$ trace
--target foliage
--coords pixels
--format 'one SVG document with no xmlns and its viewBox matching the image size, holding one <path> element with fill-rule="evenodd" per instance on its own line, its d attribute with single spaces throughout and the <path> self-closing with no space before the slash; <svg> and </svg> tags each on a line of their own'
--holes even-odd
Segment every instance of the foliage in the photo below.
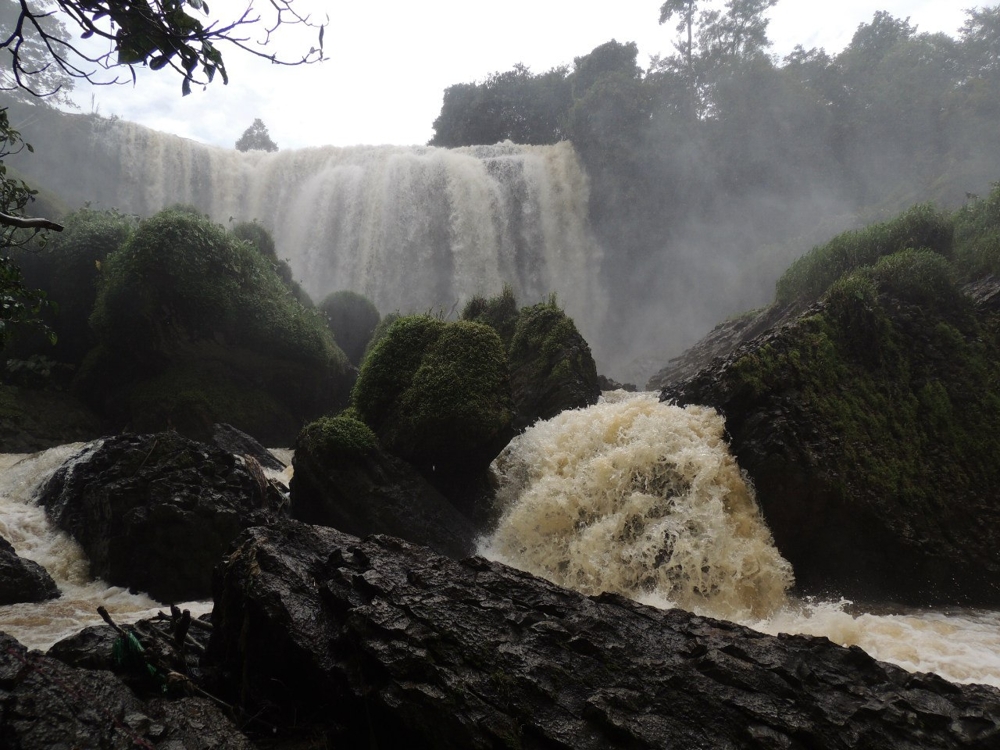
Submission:
<svg viewBox="0 0 1000 750">
<path fill-rule="evenodd" d="M 32 248 L 20 253 L 17 257 L 30 283 L 43 289 L 50 298 L 56 301 L 58 307 L 47 312 L 45 318 L 58 339 L 55 348 L 47 347 L 46 352 L 60 361 L 78 364 L 95 342 L 88 321 L 96 299 L 96 287 L 101 267 L 108 256 L 120 248 L 131 234 L 136 224 L 136 219 L 113 210 L 102 211 L 83 209 L 66 216 L 64 231 L 54 235 L 40 248 Z M 21 355 L 31 340 L 19 342 L 15 349 Z"/>
<path fill-rule="evenodd" d="M 262 225 L 256 221 L 240 221 L 232 225 L 229 231 L 238 239 L 253 245 L 260 254 L 269 259 L 276 262 L 277 258 L 275 243 L 271 233 Z"/>
<path fill-rule="evenodd" d="M 271 263 L 247 243 L 235 239 L 220 226 L 188 213 L 167 210 L 141 222 L 129 241 L 103 264 L 99 291 L 91 323 L 100 340 L 111 349 L 130 353 L 130 357 L 156 356 L 190 340 L 219 340 L 278 357 L 315 363 L 325 367 L 343 368 L 347 361 L 336 347 L 321 317 L 298 303 L 275 273 Z"/>
<path fill-rule="evenodd" d="M 374 329 L 365 349 L 362 359 L 362 363 L 372 350 L 385 336 L 388 331 L 395 322 L 401 318 L 399 310 L 385 314 Z"/>
<path fill-rule="evenodd" d="M 785 305 L 795 301 L 811 301 L 817 299 L 842 275 L 854 269 L 873 264 L 880 258 L 908 248 L 926 248 L 948 258 L 951 254 L 953 230 L 951 218 L 930 204 L 920 204 L 886 222 L 871 225 L 863 229 L 845 232 L 835 237 L 826 244 L 815 248 L 795 261 L 777 282 L 776 300 Z"/>
<path fill-rule="evenodd" d="M 996 183 L 988 196 L 984 198 L 977 198 L 969 202 L 957 211 L 954 216 L 955 228 L 955 261 L 963 276 L 968 279 L 975 279 L 988 274 L 1000 274 L 1000 183 Z"/>
<path fill-rule="evenodd" d="M 489 298 L 476 295 L 468 301 L 461 314 L 461 319 L 485 323 L 496 331 L 504 344 L 505 349 L 509 349 L 517 321 L 519 312 L 516 299 L 512 287 L 505 283 L 500 294 Z"/>
<path fill-rule="evenodd" d="M 278 151 L 278 146 L 270 137 L 267 127 L 260 118 L 256 118 L 235 143 L 235 148 L 243 153 L 252 150 L 270 152 L 274 152 Z"/>
<path fill-rule="evenodd" d="M 349 290 L 341 290 L 330 294 L 319 304 L 319 310 L 326 318 L 331 331 L 339 347 L 344 351 L 351 363 L 359 366 L 370 340 L 381 319 L 380 315 L 374 304 L 367 297 Z"/>
<path fill-rule="evenodd" d="M 469 321 L 447 323 L 428 316 L 407 316 L 396 321 L 364 360 L 352 397 L 357 412 L 374 431 L 388 451 L 419 464 L 461 465 L 462 461 L 492 459 L 508 437 L 513 416 L 506 357 L 499 336 L 489 326 Z"/>
<path fill-rule="evenodd" d="M 566 68 L 557 68 L 536 76 L 525 66 L 518 64 L 509 71 L 492 73 L 482 83 L 458 84 L 445 89 L 441 113 L 434 123 L 435 134 L 429 145 L 449 147 L 500 143 L 507 140 L 525 144 L 544 144 L 558 142 L 562 137 L 562 116 L 571 102 L 571 88 Z"/>
<path fill-rule="evenodd" d="M 581 408 L 596 403 L 600 395 L 596 364 L 587 343 L 577 329 L 573 320 L 560 309 L 554 298 L 549 301 L 524 308 L 519 312 L 508 353 L 512 384 L 519 427 L 527 426 L 539 419 L 549 419 L 564 409 Z"/>
<path fill-rule="evenodd" d="M 225 83 L 229 79 L 218 44 L 226 43 L 276 64 L 297 65 L 322 60 L 324 28 L 299 13 L 292 0 L 272 0 L 268 8 L 272 16 L 264 21 L 249 2 L 240 14 L 224 19 L 210 17 L 208 4 L 201 0 L 162 0 L 152 5 L 118 0 L 53 0 L 53 7 L 71 28 L 51 20 L 53 8 L 22 3 L 5 17 L 0 49 L 10 55 L 10 81 L 4 79 L 5 86 L 43 97 L 59 90 L 48 87 L 66 78 L 81 78 L 93 83 L 110 83 L 108 79 L 100 79 L 96 71 L 127 67 L 134 82 L 136 65 L 158 70 L 169 67 L 181 75 L 183 95 L 189 94 L 192 84 L 208 84 L 218 73 Z M 298 58 L 286 59 L 265 50 L 273 32 L 283 25 L 303 25 L 318 29 L 318 45 Z M 84 39 L 94 38 L 108 42 L 101 54 L 89 51 L 96 48 L 73 40 L 78 34 Z M 256 25 L 262 32 L 262 40 L 252 40 L 244 34 Z"/>
<path fill-rule="evenodd" d="M 355 415 L 351 409 L 334 417 L 323 417 L 307 425 L 297 438 L 295 448 L 297 453 L 304 451 L 313 455 L 325 465 L 331 464 L 339 466 L 351 463 L 377 449 L 379 445 L 378 439 L 369 427 Z"/>
</svg>

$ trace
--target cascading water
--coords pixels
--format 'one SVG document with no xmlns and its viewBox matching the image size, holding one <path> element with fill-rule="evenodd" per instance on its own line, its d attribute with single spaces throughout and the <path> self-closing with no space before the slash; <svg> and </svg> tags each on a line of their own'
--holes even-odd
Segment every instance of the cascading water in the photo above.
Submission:
<svg viewBox="0 0 1000 750">
<path fill-rule="evenodd" d="M 510 283 L 522 304 L 537 302 L 554 292 L 589 342 L 595 342 L 608 304 L 600 280 L 602 253 L 588 225 L 588 181 L 571 144 L 520 146 L 509 143 L 457 149 L 388 146 L 326 147 L 275 152 L 240 152 L 201 144 L 123 121 L 80 118 L 72 139 L 63 132 L 18 165 L 35 173 L 40 183 L 55 185 L 71 202 L 88 202 L 146 216 L 174 203 L 190 203 L 219 222 L 257 219 L 273 233 L 279 258 L 287 259 L 297 280 L 316 301 L 341 288 L 368 295 L 382 312 L 447 312 L 476 294 L 495 294 Z"/>
<path fill-rule="evenodd" d="M 144 594 L 135 594 L 90 577 L 89 564 L 80 546 L 69 536 L 51 526 L 44 512 L 33 500 L 35 492 L 57 469 L 78 452 L 83 444 L 69 444 L 31 455 L 0 454 L 0 534 L 12 544 L 18 554 L 43 566 L 60 588 L 61 597 L 45 602 L 0 606 L 0 630 L 13 636 L 30 648 L 43 649 L 89 625 L 101 623 L 96 607 L 103 606 L 121 623 L 128 623 L 144 617 L 151 617 L 164 607 Z M 195 617 L 211 610 L 212 602 L 190 602 L 179 606 L 190 610 Z"/>
<path fill-rule="evenodd" d="M 934 671 L 953 681 L 1000 685 L 1000 615 L 992 612 L 916 612 L 888 615 L 849 612 L 850 602 L 797 601 L 785 595 L 793 580 L 790 566 L 778 553 L 753 497 L 724 440 L 724 420 L 711 408 L 659 403 L 655 394 L 626 395 L 620 392 L 589 409 L 565 412 L 524 432 L 509 445 L 493 465 L 500 481 L 498 502 L 501 518 L 494 532 L 480 542 L 480 554 L 589 594 L 610 590 L 654 606 L 683 608 L 704 615 L 733 620 L 768 633 L 790 632 L 826 636 L 839 644 L 860 646 L 875 657 L 915 671 Z"/>
</svg>

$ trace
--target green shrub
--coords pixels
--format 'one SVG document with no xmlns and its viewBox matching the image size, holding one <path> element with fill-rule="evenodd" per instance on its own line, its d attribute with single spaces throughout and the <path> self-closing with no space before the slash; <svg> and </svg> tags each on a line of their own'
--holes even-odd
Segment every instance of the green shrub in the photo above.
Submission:
<svg viewBox="0 0 1000 750">
<path fill-rule="evenodd" d="M 988 274 L 1000 274 L 1000 183 L 996 183 L 989 196 L 969 202 L 955 213 L 955 246 L 954 255 L 956 264 L 963 278 L 967 280 L 973 280 Z"/>
<path fill-rule="evenodd" d="M 46 310 L 45 319 L 57 337 L 56 347 L 52 347 L 39 336 L 16 344 L 14 353 L 19 356 L 41 353 L 62 362 L 78 364 L 93 345 L 94 339 L 88 320 L 96 301 L 99 270 L 108 256 L 120 248 L 130 236 L 136 225 L 135 218 L 112 211 L 81 209 L 66 217 L 62 233 L 52 233 L 44 246 L 25 254 L 31 260 L 25 267 L 30 285 L 42 288 L 55 305 Z"/>
<path fill-rule="evenodd" d="M 307 425 L 302 431 L 296 441 L 295 447 L 296 453 L 307 452 L 314 456 L 323 463 L 338 466 L 349 465 L 359 458 L 369 454 L 378 448 L 378 439 L 369 427 L 360 420 L 351 409 L 333 417 L 323 417 Z"/>
<path fill-rule="evenodd" d="M 127 243 L 105 262 L 91 323 L 101 342 L 111 349 L 141 356 L 167 352 L 188 341 L 210 339 L 279 357 L 342 368 L 347 364 L 320 315 L 303 307 L 290 293 L 267 260 L 250 245 L 239 240 L 205 218 L 183 211 L 168 210 L 142 222 Z"/>
<path fill-rule="evenodd" d="M 468 301 L 460 315 L 463 320 L 475 321 L 487 324 L 497 332 L 504 344 L 505 348 L 509 348 L 514 332 L 519 312 L 516 299 L 512 287 L 506 283 L 498 296 L 488 298 L 477 295 Z"/>
<path fill-rule="evenodd" d="M 353 404 L 360 416 L 375 432 L 388 451 L 406 459 L 425 464 L 456 464 L 470 457 L 481 458 L 492 451 L 493 456 L 503 445 L 493 446 L 506 436 L 513 418 L 507 362 L 499 335 L 488 326 L 466 320 L 448 324 L 429 316 L 407 316 L 394 322 L 364 360 L 353 394 Z"/>
<path fill-rule="evenodd" d="M 243 221 L 233 224 L 230 228 L 230 233 L 238 239 L 249 243 L 254 246 L 261 255 L 275 262 L 278 260 L 274 240 L 270 232 L 262 225 L 255 221 Z"/>
<path fill-rule="evenodd" d="M 778 281 L 776 287 L 776 300 L 784 305 L 796 301 L 811 302 L 823 295 L 833 282 L 846 273 L 859 268 L 875 264 L 880 258 L 908 248 L 928 249 L 946 257 L 951 256 L 954 228 L 950 218 L 929 204 L 919 204 L 889 221 L 838 235 L 825 245 L 817 247 L 795 261 L 791 265 Z"/>
<path fill-rule="evenodd" d="M 370 339 L 367 344 L 361 360 L 363 362 L 374 348 L 384 337 L 393 324 L 403 316 L 397 311 L 384 315 L 373 331 Z"/>
<path fill-rule="evenodd" d="M 955 275 L 951 265 L 944 257 L 928 249 L 907 249 L 882 258 L 872 267 L 871 274 L 881 290 L 899 299 L 940 311 L 961 309 L 964 297 L 955 282 Z"/>
<path fill-rule="evenodd" d="M 362 295 L 347 289 L 329 294 L 319 305 L 319 309 L 325 316 L 335 340 L 353 364 L 359 366 L 373 334 L 381 319 L 378 310 L 370 300 Z"/>
</svg>

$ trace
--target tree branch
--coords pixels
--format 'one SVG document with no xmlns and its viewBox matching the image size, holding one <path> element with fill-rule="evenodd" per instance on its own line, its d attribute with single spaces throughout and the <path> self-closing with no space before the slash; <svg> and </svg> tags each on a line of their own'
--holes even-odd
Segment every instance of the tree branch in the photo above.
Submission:
<svg viewBox="0 0 1000 750">
<path fill-rule="evenodd" d="M 0 226 L 7 226 L 15 228 L 34 229 L 47 229 L 55 231 L 63 231 L 64 226 L 50 220 L 42 218 L 30 218 L 15 216 L 0 212 Z"/>
</svg>

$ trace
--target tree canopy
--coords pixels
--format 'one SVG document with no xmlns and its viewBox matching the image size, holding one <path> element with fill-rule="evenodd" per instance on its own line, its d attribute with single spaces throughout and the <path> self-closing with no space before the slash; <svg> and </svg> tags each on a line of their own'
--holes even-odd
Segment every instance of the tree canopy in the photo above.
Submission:
<svg viewBox="0 0 1000 750">
<path fill-rule="evenodd" d="M 256 150 L 268 152 L 274 152 L 278 151 L 278 146 L 270 137 L 267 127 L 260 118 L 256 118 L 235 143 L 235 148 L 243 153 L 252 150 Z"/>
</svg>

